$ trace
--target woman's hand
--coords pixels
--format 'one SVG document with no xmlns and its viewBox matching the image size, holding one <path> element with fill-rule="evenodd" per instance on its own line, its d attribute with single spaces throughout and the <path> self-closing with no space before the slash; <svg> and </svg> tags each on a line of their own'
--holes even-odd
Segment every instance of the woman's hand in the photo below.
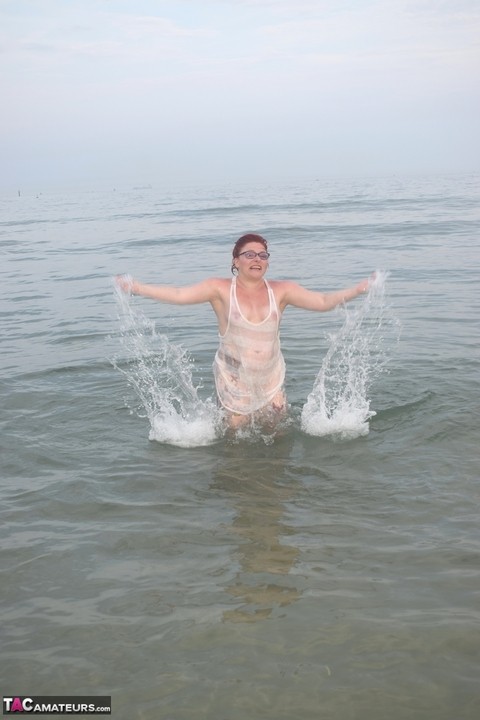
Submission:
<svg viewBox="0 0 480 720">
<path fill-rule="evenodd" d="M 115 278 L 115 283 L 124 293 L 129 294 L 133 294 L 134 290 L 134 281 L 132 277 L 126 273 L 122 275 L 117 275 Z"/>
<path fill-rule="evenodd" d="M 368 292 L 370 286 L 374 281 L 376 277 L 376 273 L 374 271 L 370 277 L 363 280 L 361 282 L 357 284 L 356 289 L 358 292 L 358 294 L 360 294 Z"/>
</svg>

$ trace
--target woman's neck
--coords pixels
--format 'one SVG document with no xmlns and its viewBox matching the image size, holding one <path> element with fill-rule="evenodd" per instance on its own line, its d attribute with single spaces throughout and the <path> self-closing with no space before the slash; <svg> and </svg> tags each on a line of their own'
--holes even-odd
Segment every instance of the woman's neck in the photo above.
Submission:
<svg viewBox="0 0 480 720">
<path fill-rule="evenodd" d="M 237 275 L 236 278 L 236 284 L 247 290 L 257 290 L 264 287 L 266 281 L 264 277 L 258 279 L 256 278 L 243 278 Z"/>
</svg>

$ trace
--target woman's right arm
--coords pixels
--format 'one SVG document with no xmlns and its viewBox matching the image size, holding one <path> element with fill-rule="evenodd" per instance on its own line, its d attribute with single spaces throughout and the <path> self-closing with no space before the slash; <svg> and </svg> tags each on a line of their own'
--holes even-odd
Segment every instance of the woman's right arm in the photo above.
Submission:
<svg viewBox="0 0 480 720">
<path fill-rule="evenodd" d="M 218 293 L 217 282 L 213 279 L 208 279 L 192 286 L 178 287 L 163 285 L 158 286 L 156 285 L 141 283 L 127 276 L 116 276 L 116 283 L 124 292 L 149 298 L 165 303 L 183 305 L 204 303 L 214 301 Z"/>
</svg>

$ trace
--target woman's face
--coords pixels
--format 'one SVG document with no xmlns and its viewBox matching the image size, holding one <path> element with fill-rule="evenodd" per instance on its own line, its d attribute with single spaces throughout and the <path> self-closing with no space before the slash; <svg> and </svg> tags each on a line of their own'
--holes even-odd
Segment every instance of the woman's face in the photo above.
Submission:
<svg viewBox="0 0 480 720">
<path fill-rule="evenodd" d="M 235 258 L 234 263 L 240 276 L 259 279 L 263 277 L 268 267 L 268 257 L 264 257 L 268 254 L 262 243 L 253 241 L 244 245 L 241 250 L 238 257 Z M 252 258 L 251 253 L 255 253 Z M 257 255 L 261 252 L 261 256 Z"/>
</svg>

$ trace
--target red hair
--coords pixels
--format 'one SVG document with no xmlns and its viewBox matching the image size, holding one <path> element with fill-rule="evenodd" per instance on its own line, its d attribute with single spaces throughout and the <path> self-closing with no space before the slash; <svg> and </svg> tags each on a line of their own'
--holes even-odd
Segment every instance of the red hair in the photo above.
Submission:
<svg viewBox="0 0 480 720">
<path fill-rule="evenodd" d="M 262 244 L 266 251 L 268 251 L 268 245 L 266 240 L 261 236 L 257 234 L 252 233 L 248 233 L 240 237 L 236 242 L 233 248 L 232 255 L 233 259 L 239 257 L 240 253 L 246 244 L 252 242 L 256 242 Z M 236 268 L 232 260 L 232 265 L 231 269 L 233 273 Z"/>
</svg>

